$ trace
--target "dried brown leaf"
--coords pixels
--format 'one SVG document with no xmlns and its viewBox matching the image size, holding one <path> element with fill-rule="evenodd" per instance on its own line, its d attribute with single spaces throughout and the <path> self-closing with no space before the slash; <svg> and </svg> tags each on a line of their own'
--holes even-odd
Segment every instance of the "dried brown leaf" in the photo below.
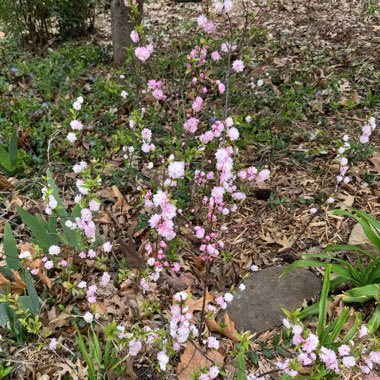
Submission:
<svg viewBox="0 0 380 380">
<path fill-rule="evenodd" d="M 137 269 L 141 271 L 143 271 L 146 267 L 146 262 L 145 257 L 137 252 L 136 246 L 132 239 L 129 239 L 127 243 L 121 238 L 120 237 L 117 241 L 118 244 L 122 254 L 126 257 L 128 267 L 133 269 Z"/>
<path fill-rule="evenodd" d="M 237 332 L 236 327 L 235 329 L 235 324 L 229 317 L 227 311 L 224 315 L 224 323 L 227 327 L 221 327 L 214 318 L 210 318 L 206 320 L 206 323 L 211 332 L 218 332 L 229 338 L 235 342 L 239 342 L 240 341 L 236 334 Z"/>
<path fill-rule="evenodd" d="M 14 281 L 12 281 L 8 280 L 5 276 L 0 273 L 0 286 L 5 294 L 6 293 L 8 292 L 9 283 L 11 288 L 11 292 L 14 293 L 21 295 L 23 294 L 26 288 L 26 285 L 22 279 L 21 280 L 20 274 L 16 271 L 12 269 L 12 271 L 11 269 L 13 275 Z"/>
<path fill-rule="evenodd" d="M 116 202 L 113 207 L 113 211 L 116 212 L 120 212 L 124 213 L 128 215 L 129 211 L 129 210 L 133 208 L 131 205 L 129 205 L 125 197 L 120 191 L 117 186 L 112 186 L 112 190 L 116 198 Z"/>
<path fill-rule="evenodd" d="M 193 313 L 196 311 L 201 311 L 203 306 L 203 297 L 197 299 L 193 298 L 188 299 L 187 304 L 189 308 L 189 312 Z M 206 292 L 206 296 L 205 305 L 207 306 L 208 303 L 214 303 L 215 301 L 215 297 L 207 291 Z M 186 289 L 185 291 L 190 295 L 190 289 Z"/>
<path fill-rule="evenodd" d="M 6 190 L 8 191 L 12 191 L 16 188 L 15 185 L 10 182 L 5 176 L 1 175 L 0 176 L 0 191 Z"/>
<path fill-rule="evenodd" d="M 195 343 L 188 343 L 186 348 L 181 357 L 180 362 L 177 367 L 177 380 L 188 380 L 192 378 L 197 372 L 204 368 L 208 368 L 215 364 L 219 364 L 219 367 L 224 361 L 224 357 L 219 352 L 214 350 L 203 353 L 203 350 Z"/>
<path fill-rule="evenodd" d="M 369 160 L 371 161 L 371 162 L 374 166 L 373 170 L 380 174 L 380 152 L 378 151 L 376 151 Z"/>
<path fill-rule="evenodd" d="M 38 271 L 37 275 L 42 282 L 44 284 L 50 289 L 51 289 L 53 285 L 51 280 L 47 275 L 43 265 L 43 263 L 41 259 L 37 258 L 38 259 L 28 261 L 27 264 L 28 268 L 32 270 L 33 269 L 38 269 Z M 20 246 L 20 248 L 21 252 L 25 251 L 29 251 L 33 257 L 36 255 L 35 248 L 34 244 L 30 243 L 26 243 Z"/>
</svg>

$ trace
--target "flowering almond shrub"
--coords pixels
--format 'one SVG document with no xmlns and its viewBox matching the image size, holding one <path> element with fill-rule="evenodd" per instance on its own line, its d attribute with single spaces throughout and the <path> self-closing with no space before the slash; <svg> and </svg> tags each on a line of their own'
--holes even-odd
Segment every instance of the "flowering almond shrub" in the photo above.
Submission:
<svg viewBox="0 0 380 380">
<path fill-rule="evenodd" d="M 142 207 L 150 229 L 150 240 L 144 244 L 146 268 L 143 272 L 130 271 L 121 275 L 124 280 L 134 284 L 149 300 L 163 272 L 181 274 L 183 261 L 175 248 L 187 241 L 190 233 L 193 254 L 199 257 L 206 267 L 206 277 L 203 286 L 204 301 L 198 317 L 186 304 L 191 295 L 184 291 L 175 293 L 169 316 L 162 319 L 161 324 L 124 326 L 113 322 L 105 330 L 108 338 L 127 356 L 134 357 L 144 353 L 157 363 L 157 370 L 166 371 L 172 359 L 189 341 L 197 342 L 206 350 L 218 350 L 219 340 L 205 333 L 205 319 L 214 314 L 218 307 L 224 310 L 234 295 L 228 292 L 215 299 L 214 304 L 206 301 L 208 284 L 207 277 L 211 267 L 220 265 L 225 246 L 224 236 L 229 233 L 229 221 L 241 202 L 245 200 L 247 190 L 268 180 L 271 172 L 265 167 L 244 166 L 240 162 L 238 144 L 240 133 L 228 108 L 231 75 L 238 76 L 244 71 L 245 65 L 242 59 L 231 61 L 232 44 L 210 39 L 211 48 L 207 41 L 217 28 L 213 20 L 203 15 L 197 19 L 200 35 L 197 42 L 185 57 L 184 77 L 177 91 L 163 78 L 150 79 L 141 87 L 141 77 L 120 93 L 121 98 L 127 100 L 132 96 L 141 102 L 130 113 L 127 125 L 118 131 L 115 147 L 122 142 L 119 153 L 124 160 L 125 167 L 139 171 L 147 170 L 156 173 L 156 180 L 140 188 L 143 201 Z M 84 299 L 81 318 L 88 324 L 101 323 L 102 315 L 97 310 L 97 293 L 113 280 L 105 269 L 91 284 L 81 280 L 72 281 L 76 266 L 96 262 L 102 267 L 112 253 L 114 243 L 101 241 L 97 233 L 96 216 L 102 205 L 96 194 L 102 187 L 102 171 L 106 166 L 94 159 L 90 162 L 80 161 L 72 167 L 77 193 L 72 211 L 64 210 L 52 179 L 42 191 L 45 204 L 45 212 L 49 219 L 61 220 L 61 232 L 57 231 L 59 239 L 38 254 L 43 264 L 40 268 L 30 268 L 32 275 L 38 275 L 39 270 L 59 272 L 60 276 L 67 279 L 64 284 L 79 299 Z M 82 120 L 87 106 L 85 96 L 79 96 L 73 103 L 66 137 L 69 144 L 79 144 L 92 128 Z M 148 42 L 140 25 L 130 36 L 136 45 L 131 58 L 143 70 L 155 53 L 153 42 Z M 152 113 L 158 109 L 162 113 L 177 107 L 178 97 L 175 92 L 181 91 L 178 124 L 169 132 L 174 134 L 172 139 L 162 137 L 161 126 L 151 126 Z M 228 21 L 233 2 L 217 2 L 215 12 Z M 217 364 L 199 372 L 199 379 L 215 379 L 219 371 Z M 144 96 L 148 94 L 154 98 L 155 108 L 144 106 Z M 212 111 L 208 108 L 216 98 L 221 98 L 221 107 Z M 48 347 L 54 350 L 61 346 L 54 337 Z M 21 256 L 27 265 L 31 258 L 22 251 Z M 63 245 L 72 248 L 63 256 Z"/>
<path fill-rule="evenodd" d="M 253 378 L 245 375 L 245 354 L 248 350 L 248 335 L 239 335 L 232 327 L 217 323 L 215 319 L 218 312 L 227 308 L 234 298 L 236 284 L 210 294 L 212 273 L 219 270 L 235 253 L 228 237 L 238 232 L 233 226 L 234 217 L 252 189 L 270 180 L 271 172 L 265 161 L 256 165 L 247 164 L 241 130 L 242 118 L 234 114 L 230 106 L 232 96 L 252 65 L 251 49 L 242 45 L 239 30 L 234 30 L 231 20 L 234 3 L 230 0 L 206 3 L 205 13 L 193 20 L 198 32 L 188 40 L 188 48 L 176 61 L 174 78 L 164 77 L 156 68 L 160 52 L 155 41 L 146 34 L 143 25 L 137 26 L 130 36 L 135 46 L 129 50 L 130 79 L 120 74 L 120 83 L 107 82 L 108 88 L 126 114 L 120 115 L 110 111 L 114 119 L 111 136 L 102 136 L 103 126 L 91 119 L 98 104 L 85 87 L 73 97 L 69 118 L 63 124 L 65 135 L 64 148 L 75 152 L 78 161 L 70 164 L 70 172 L 64 174 L 74 182 L 75 195 L 70 199 L 59 190 L 51 172 L 47 171 L 46 184 L 42 189 L 43 215 L 31 215 L 19 207 L 19 215 L 33 236 L 33 244 L 19 253 L 20 264 L 51 290 L 56 284 L 75 301 L 75 307 L 60 304 L 60 310 L 76 328 L 76 343 L 87 365 L 89 378 L 119 376 L 135 362 L 146 362 L 165 379 L 172 375 L 190 347 L 205 359 L 189 376 L 194 379 L 205 380 L 234 376 L 225 370 L 220 351 L 232 362 L 238 352 L 239 372 L 238 379 Z M 378 345 L 366 331 L 366 327 L 357 325 L 347 341 L 338 334 L 326 345 L 318 332 L 294 319 L 284 321 L 295 356 L 277 362 L 277 370 L 287 376 L 335 376 L 344 373 L 369 373 L 379 362 Z M 133 206 L 139 217 L 138 226 L 125 234 L 144 231 L 140 249 L 136 254 L 139 265 L 134 265 L 126 253 L 119 256 L 120 239 L 110 233 L 106 240 L 101 218 L 105 200 L 101 198 L 107 182 L 113 183 L 117 177 L 139 196 L 139 204 Z M 346 134 L 338 147 L 339 172 L 335 192 L 325 202 L 331 205 L 341 187 L 350 183 L 349 163 L 357 151 L 365 150 L 371 134 L 375 131 L 376 121 L 372 117 L 363 128 L 359 146 L 351 144 Z M 144 320 L 132 312 L 122 321 L 103 306 L 114 289 L 141 297 Z M 59 355 L 73 354 L 64 337 L 44 331 L 41 335 L 46 348 Z M 182 281 L 188 269 L 185 251 L 204 272 L 192 285 Z M 89 158 L 79 156 L 85 148 L 102 139 L 106 140 L 109 157 L 101 153 Z M 230 347 L 222 347 L 221 338 L 214 331 L 227 335 L 233 342 Z M 137 10 L 135 2 L 126 0 L 125 5 L 131 7 L 133 17 Z M 34 335 L 39 335 L 40 323 L 35 323 L 38 328 L 30 329 Z M 127 297 L 118 299 L 118 303 L 127 304 Z M 317 207 L 311 207 L 310 214 L 317 214 Z M 259 79 L 256 86 L 264 87 L 264 81 Z M 245 291 L 245 285 L 241 283 L 238 290 Z M 177 371 L 178 378 L 187 376 Z M 250 271 L 259 270 L 253 264 Z M 338 324 L 328 326 L 333 331 Z M 220 328 L 211 329 L 212 323 Z M 122 231 L 128 226 L 119 226 Z"/>
</svg>

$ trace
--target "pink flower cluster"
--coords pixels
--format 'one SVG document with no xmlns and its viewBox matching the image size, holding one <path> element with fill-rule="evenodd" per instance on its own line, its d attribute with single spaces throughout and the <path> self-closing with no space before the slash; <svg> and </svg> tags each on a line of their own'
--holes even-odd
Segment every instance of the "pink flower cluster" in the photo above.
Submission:
<svg viewBox="0 0 380 380">
<path fill-rule="evenodd" d="M 184 177 L 185 171 L 185 164 L 184 162 L 174 161 L 175 162 L 171 162 L 168 167 L 168 174 L 171 179 L 180 179 Z"/>
<path fill-rule="evenodd" d="M 342 182 L 346 184 L 350 183 L 350 177 L 346 175 L 347 172 L 349 168 L 348 164 L 348 160 L 345 156 L 345 152 L 349 149 L 351 148 L 351 144 L 349 142 L 349 136 L 344 134 L 343 138 L 343 142 L 342 146 L 338 149 L 338 153 L 337 158 L 339 162 L 340 166 L 340 173 L 337 177 L 337 182 L 338 184 Z"/>
<path fill-rule="evenodd" d="M 189 312 L 189 309 L 186 305 L 186 300 L 188 296 L 187 292 L 182 291 L 174 295 L 174 299 L 177 304 L 171 306 L 171 312 L 172 318 L 170 324 L 170 334 L 174 341 L 173 347 L 176 351 L 180 350 L 182 344 L 186 343 L 191 333 L 194 337 L 198 337 L 198 331 L 195 325 L 191 321 L 193 314 Z"/>
<path fill-rule="evenodd" d="M 42 198 L 47 204 L 45 208 L 45 212 L 47 215 L 51 215 L 54 209 L 55 211 L 56 207 L 57 209 L 58 203 L 54 196 L 48 188 L 44 187 L 43 187 L 41 191 L 42 191 Z"/>
<path fill-rule="evenodd" d="M 370 351 L 367 349 L 370 339 L 366 342 L 362 340 L 366 338 L 368 331 L 367 327 L 363 325 L 356 336 L 346 344 L 342 343 L 337 346 L 336 350 L 320 345 L 318 337 L 309 330 L 304 329 L 301 324 L 291 324 L 288 319 L 284 319 L 283 324 L 286 329 L 291 329 L 293 335 L 292 342 L 298 352 L 297 357 L 293 360 L 286 359 L 286 361 L 277 363 L 277 367 L 292 377 L 297 376 L 300 367 L 305 366 L 311 366 L 315 363 L 322 363 L 326 369 L 336 374 L 340 374 L 342 370 L 352 369 L 356 368 L 362 372 L 368 374 L 373 368 L 373 364 L 380 364 L 380 352 L 374 351 Z"/>
<path fill-rule="evenodd" d="M 201 109 L 204 101 L 203 101 L 202 97 L 198 96 L 197 96 L 194 101 L 192 105 L 192 109 L 194 113 L 196 113 L 200 112 Z"/>
<path fill-rule="evenodd" d="M 192 133 L 193 134 L 197 131 L 199 123 L 199 119 L 192 117 L 190 117 L 190 118 L 186 120 L 184 124 L 184 128 L 188 133 Z"/>
<path fill-rule="evenodd" d="M 135 49 L 135 54 L 138 59 L 143 63 L 147 63 L 146 62 L 150 57 L 153 52 L 154 48 L 152 43 L 149 44 L 145 46 L 140 46 Z"/>
<path fill-rule="evenodd" d="M 222 1 L 217 1 L 215 5 L 216 11 L 218 13 L 222 13 L 224 10 L 226 13 L 230 13 L 231 12 L 233 7 L 233 3 L 232 0 L 224 0 Z"/>
<path fill-rule="evenodd" d="M 162 89 L 163 85 L 164 85 L 163 81 L 159 80 L 160 81 L 153 80 L 149 80 L 148 83 L 148 88 L 153 91 L 152 92 L 153 97 L 158 100 L 163 100 L 164 102 L 167 98 Z"/>
<path fill-rule="evenodd" d="M 194 67 L 198 67 L 203 65 L 207 62 L 206 58 L 207 56 L 208 46 L 201 47 L 197 45 L 196 45 L 187 56 L 187 59 L 189 62 L 186 68 L 191 69 L 194 65 Z"/>
<path fill-rule="evenodd" d="M 155 150 L 155 145 L 151 143 L 152 133 L 148 128 L 144 128 L 141 133 L 142 142 L 141 149 L 144 153 L 148 153 Z"/>
<path fill-rule="evenodd" d="M 362 134 L 360 137 L 360 143 L 365 144 L 369 142 L 369 139 L 371 135 L 376 128 L 376 121 L 374 117 L 371 117 L 368 122 L 368 124 L 367 124 L 362 127 Z"/>
<path fill-rule="evenodd" d="M 158 245 L 158 248 L 156 254 L 156 260 L 154 257 L 150 257 L 147 261 L 147 263 L 149 270 L 148 276 L 150 280 L 155 282 L 158 280 L 163 269 L 171 267 L 173 272 L 178 272 L 180 269 L 180 264 L 177 262 L 171 263 L 168 259 L 168 257 L 165 251 L 167 247 L 167 243 L 165 241 L 161 240 Z M 144 247 L 148 255 L 152 256 L 154 252 L 153 246 L 148 241 Z"/>
<path fill-rule="evenodd" d="M 69 132 L 66 137 L 66 138 L 70 143 L 74 143 L 77 139 L 77 136 L 76 131 L 82 131 L 84 127 L 82 123 L 75 119 L 70 122 L 70 125 L 71 129 L 75 132 Z M 77 111 L 81 110 L 82 105 L 84 101 L 83 97 L 81 96 L 76 99 L 76 100 L 73 104 L 73 108 L 76 112 Z"/>
<path fill-rule="evenodd" d="M 149 223 L 150 227 L 156 229 L 158 235 L 164 238 L 169 241 L 175 238 L 176 234 L 174 230 L 174 223 L 172 219 L 177 215 L 177 209 L 175 205 L 171 203 L 168 194 L 159 189 L 156 194 L 153 195 L 153 200 L 146 197 L 145 200 L 145 206 L 150 207 L 153 205 L 161 209 L 161 213 L 156 213 L 149 219 Z"/>
<path fill-rule="evenodd" d="M 208 19 L 205 15 L 202 15 L 197 18 L 197 23 L 199 28 L 205 32 L 209 34 L 213 34 L 214 33 L 216 29 L 216 25 L 213 21 Z"/>
</svg>

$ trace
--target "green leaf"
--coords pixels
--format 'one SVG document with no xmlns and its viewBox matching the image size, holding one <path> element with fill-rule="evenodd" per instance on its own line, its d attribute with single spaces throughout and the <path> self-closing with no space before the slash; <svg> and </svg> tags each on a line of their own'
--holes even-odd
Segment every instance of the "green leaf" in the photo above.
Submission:
<svg viewBox="0 0 380 380">
<path fill-rule="evenodd" d="M 2 302 L 4 303 L 0 303 L 0 326 L 4 329 L 7 325 L 9 321 L 9 317 L 8 310 L 9 312 L 8 303 Z"/>
<path fill-rule="evenodd" d="M 280 339 L 278 334 L 276 333 L 274 333 L 272 340 L 274 346 L 277 346 L 279 343 Z"/>
<path fill-rule="evenodd" d="M 365 286 L 353 288 L 348 290 L 349 291 L 344 292 L 342 298 L 344 302 L 365 302 L 371 299 L 380 295 L 380 284 L 371 284 Z"/>
<path fill-rule="evenodd" d="M 290 271 L 295 268 L 314 267 L 326 267 L 330 265 L 333 272 L 342 277 L 350 281 L 352 281 L 351 271 L 339 265 L 335 264 L 330 264 L 325 262 L 314 260 L 310 260 L 304 259 L 306 260 L 298 260 L 294 262 L 290 265 L 281 273 L 280 277 L 284 276 L 286 274 Z"/>
<path fill-rule="evenodd" d="M 380 227 L 380 223 L 369 215 L 358 210 L 353 208 L 349 208 L 354 211 L 358 216 L 348 211 L 344 210 L 333 210 L 329 212 L 333 215 L 344 215 L 350 217 L 358 222 L 362 227 L 366 235 L 371 242 L 380 250 L 380 238 L 379 233 Z M 375 232 L 374 230 L 375 227 Z"/>
<path fill-rule="evenodd" d="M 253 351 L 248 351 L 247 354 L 248 358 L 254 365 L 258 365 L 259 359 L 257 353 Z"/>
<path fill-rule="evenodd" d="M 16 128 L 15 127 L 9 146 L 9 157 L 11 165 L 14 169 L 15 171 L 17 162 L 18 154 L 18 137 Z"/>
<path fill-rule="evenodd" d="M 336 338 L 338 337 L 342 330 L 344 325 L 347 321 L 349 317 L 349 310 L 346 306 L 343 311 L 339 317 L 335 322 L 334 327 L 332 331 L 327 337 L 328 341 L 325 341 L 325 344 L 331 344 L 335 343 Z"/>
<path fill-rule="evenodd" d="M 48 219 L 47 228 L 49 235 L 51 239 L 52 244 L 56 245 L 57 244 L 58 244 L 59 237 L 57 231 L 57 218 L 53 216 L 50 216 Z"/>
<path fill-rule="evenodd" d="M 309 316 L 318 314 L 319 312 L 319 303 L 316 303 L 312 305 L 307 307 L 303 310 L 302 310 L 298 316 L 299 319 L 302 320 Z"/>
<path fill-rule="evenodd" d="M 39 220 L 21 207 L 17 206 L 17 211 L 20 216 L 22 220 L 28 227 L 31 231 L 34 237 L 38 241 L 38 245 L 42 248 L 47 252 L 49 248 L 52 244 L 50 236 L 47 230 Z"/>
<path fill-rule="evenodd" d="M 245 354 L 244 350 L 240 350 L 238 354 L 237 367 L 237 375 L 236 380 L 246 380 L 246 375 L 245 358 Z"/>
<path fill-rule="evenodd" d="M 85 344 L 82 336 L 77 326 L 77 343 L 86 362 L 88 367 L 88 375 L 90 380 L 95 380 L 98 378 L 97 377 L 94 365 L 92 359 L 87 351 L 87 348 Z"/>
<path fill-rule="evenodd" d="M 30 297 L 28 296 L 24 296 L 24 295 L 19 297 L 19 302 L 21 306 L 24 310 L 31 311 L 29 312 L 33 313 L 34 307 L 33 303 Z"/>
<path fill-rule="evenodd" d="M 380 282 L 375 280 L 378 280 L 380 277 L 380 266 L 379 263 L 374 263 L 375 265 L 379 265 L 379 266 L 374 269 L 370 274 L 368 279 L 369 283 L 371 283 Z"/>
<path fill-rule="evenodd" d="M 10 159 L 9 154 L 6 149 L 0 146 L 0 162 L 1 166 L 5 169 L 6 173 L 4 174 L 8 175 L 12 174 L 12 165 Z"/>
<path fill-rule="evenodd" d="M 327 303 L 329 290 L 330 286 L 330 282 L 331 264 L 330 264 L 326 266 L 326 270 L 320 299 L 319 306 L 319 318 L 317 330 L 319 339 L 322 346 L 324 343 L 324 333 L 326 325 L 327 309 Z"/>
<path fill-rule="evenodd" d="M 16 271 L 17 271 L 22 268 L 21 267 L 20 260 L 18 254 L 17 246 L 16 241 L 13 235 L 11 227 L 9 223 L 10 222 L 6 222 L 4 232 L 4 239 L 3 237 L 4 245 L 4 250 L 6 257 L 6 264 L 8 269 L 12 269 Z"/>
<path fill-rule="evenodd" d="M 352 245 L 340 245 L 330 244 L 325 247 L 325 251 L 327 252 L 348 251 L 357 252 L 362 254 L 372 259 L 376 259 L 376 256 L 375 256 L 368 251 L 356 246 Z"/>
<path fill-rule="evenodd" d="M 57 212 L 61 218 L 61 226 L 64 232 L 65 236 L 67 240 L 66 243 L 71 246 L 77 250 L 80 250 L 80 239 L 79 232 L 70 228 L 65 225 L 66 221 L 70 219 L 67 211 L 59 195 L 58 189 L 55 183 L 50 170 L 47 170 L 47 181 L 50 189 L 52 190 L 52 194 L 57 202 L 58 206 L 57 208 Z M 74 208 L 75 212 L 78 213 L 78 208 Z"/>
<path fill-rule="evenodd" d="M 333 280 L 330 283 L 330 287 L 331 291 L 333 290 L 340 285 L 347 282 L 348 280 L 342 277 L 339 276 L 337 277 Z"/>
<path fill-rule="evenodd" d="M 40 309 L 40 301 L 37 293 L 35 288 L 33 279 L 30 273 L 26 271 L 25 272 L 25 280 L 27 287 L 28 294 L 30 297 L 33 305 L 33 309 L 31 310 L 33 315 L 37 315 L 39 313 Z"/>
<path fill-rule="evenodd" d="M 375 335 L 380 326 L 380 305 L 377 305 L 375 310 L 372 315 L 367 324 L 369 331 L 369 333 Z"/>
<path fill-rule="evenodd" d="M 285 348 L 281 346 L 276 346 L 275 349 L 280 355 L 286 355 L 287 352 Z"/>
<path fill-rule="evenodd" d="M 355 267 L 346 261 L 326 254 L 303 254 L 302 256 L 306 257 L 317 258 L 325 259 L 335 261 L 340 263 L 350 268 L 354 268 Z"/>
<path fill-rule="evenodd" d="M 361 313 L 356 313 L 356 314 L 354 322 L 352 326 L 345 336 L 344 337 L 342 341 L 344 344 L 349 342 L 356 334 L 362 322 L 362 317 Z"/>
</svg>

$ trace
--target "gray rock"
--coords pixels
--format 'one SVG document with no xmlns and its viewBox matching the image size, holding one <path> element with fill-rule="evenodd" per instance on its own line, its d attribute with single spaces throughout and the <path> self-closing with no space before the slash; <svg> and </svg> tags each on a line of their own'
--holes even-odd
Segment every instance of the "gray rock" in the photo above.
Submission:
<svg viewBox="0 0 380 380">
<path fill-rule="evenodd" d="M 244 291 L 238 290 L 236 295 L 228 307 L 227 311 L 231 319 L 236 325 L 238 331 L 242 330 L 260 333 L 267 330 L 275 328 L 281 325 L 282 320 L 285 316 L 281 308 L 285 308 L 289 310 L 293 310 L 302 306 L 304 300 L 309 301 L 321 291 L 321 282 L 317 276 L 311 271 L 297 268 L 289 272 L 280 279 L 279 276 L 286 267 L 282 266 L 264 269 L 251 275 L 244 284 L 246 287 Z"/>
</svg>

